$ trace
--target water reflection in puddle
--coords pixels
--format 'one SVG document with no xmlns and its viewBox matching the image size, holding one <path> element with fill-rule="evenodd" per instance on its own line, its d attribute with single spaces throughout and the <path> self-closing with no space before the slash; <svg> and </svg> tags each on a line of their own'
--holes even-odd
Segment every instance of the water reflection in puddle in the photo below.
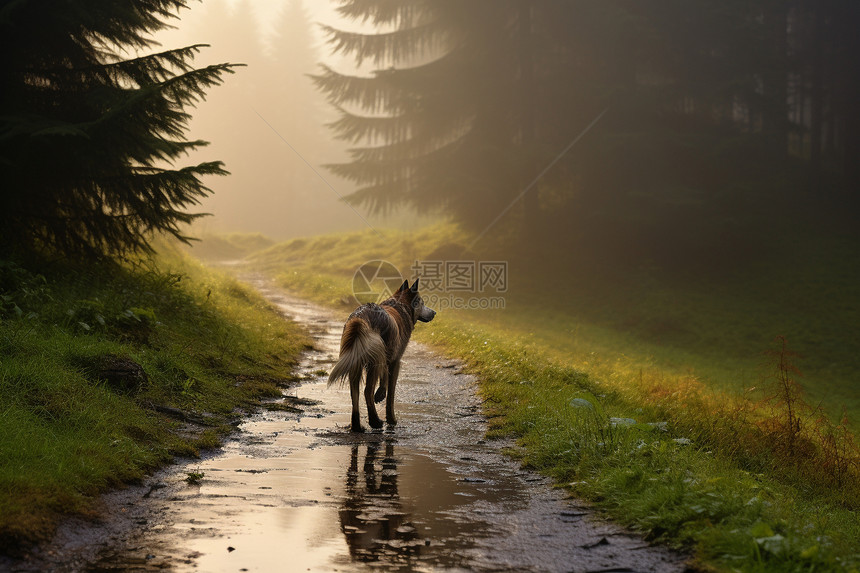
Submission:
<svg viewBox="0 0 860 573">
<path fill-rule="evenodd" d="M 440 465 L 424 455 L 395 455 L 395 444 L 390 440 L 380 444 L 367 444 L 362 458 L 360 445 L 351 446 L 350 462 L 345 485 L 345 494 L 339 510 L 341 529 L 347 541 L 351 558 L 356 561 L 409 566 L 421 561 L 430 562 L 448 567 L 464 563 L 464 551 L 481 528 L 480 522 L 466 523 L 450 514 L 451 510 L 463 504 L 465 500 L 455 478 Z"/>
<path fill-rule="evenodd" d="M 210 460 L 199 467 L 206 476 L 199 487 L 189 487 L 170 499 L 171 527 L 160 531 L 167 537 L 183 540 L 180 553 L 194 558 L 173 561 L 173 567 L 211 571 L 274 570 L 281 564 L 285 571 L 314 571 L 349 570 L 369 565 L 384 566 L 386 570 L 420 570 L 426 568 L 467 566 L 475 540 L 492 528 L 480 520 L 464 518 L 464 506 L 476 498 L 475 485 L 463 481 L 425 453 L 397 447 L 396 438 L 375 435 L 366 443 L 337 444 L 297 450 L 280 459 L 248 457 L 223 457 Z"/>
</svg>

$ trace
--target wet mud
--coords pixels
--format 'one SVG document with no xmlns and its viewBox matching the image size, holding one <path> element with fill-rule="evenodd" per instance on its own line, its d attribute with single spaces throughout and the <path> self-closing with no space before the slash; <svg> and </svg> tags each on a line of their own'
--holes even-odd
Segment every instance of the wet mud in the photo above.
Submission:
<svg viewBox="0 0 860 573">
<path fill-rule="evenodd" d="M 684 556 L 648 544 L 618 527 L 595 519 L 588 508 L 570 500 L 543 477 L 524 470 L 501 452 L 506 442 L 485 441 L 486 421 L 482 416 L 473 376 L 462 373 L 458 365 L 413 342 L 405 354 L 397 391 L 398 425 L 358 435 L 349 431 L 350 405 L 348 388 L 326 386 L 326 375 L 336 357 L 344 317 L 287 295 L 256 278 L 256 286 L 288 316 L 306 325 L 315 336 L 317 349 L 307 353 L 299 369 L 304 382 L 286 392 L 286 408 L 262 411 L 243 422 L 234 438 L 212 455 L 176 466 L 152 476 L 143 486 L 106 498 L 106 510 L 122 523 L 110 537 L 103 533 L 88 555 L 80 552 L 63 560 L 61 549 L 52 566 L 57 570 L 98 572 L 117 571 L 410 571 L 685 572 Z M 204 474 L 197 484 L 187 484 L 188 473 Z M 61 530 L 74 546 L 75 531 Z M 83 524 L 77 534 L 87 536 Z"/>
</svg>

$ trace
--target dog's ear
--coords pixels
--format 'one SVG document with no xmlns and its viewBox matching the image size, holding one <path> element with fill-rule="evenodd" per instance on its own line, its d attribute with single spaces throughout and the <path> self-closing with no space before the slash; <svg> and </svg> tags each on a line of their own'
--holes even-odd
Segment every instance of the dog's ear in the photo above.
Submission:
<svg viewBox="0 0 860 573">
<path fill-rule="evenodd" d="M 408 281 L 406 279 L 396 292 L 395 294 L 398 293 L 402 292 L 409 288 Z"/>
<path fill-rule="evenodd" d="M 417 293 L 418 291 L 418 286 L 420 278 L 416 278 L 416 279 L 411 288 L 411 290 L 413 293 Z"/>
</svg>

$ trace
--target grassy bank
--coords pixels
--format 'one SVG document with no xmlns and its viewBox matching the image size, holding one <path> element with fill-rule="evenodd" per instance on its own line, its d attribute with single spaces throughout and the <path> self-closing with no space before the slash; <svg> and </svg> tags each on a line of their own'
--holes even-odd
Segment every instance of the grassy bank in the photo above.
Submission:
<svg viewBox="0 0 860 573">
<path fill-rule="evenodd" d="M 67 513 L 88 514 L 97 493 L 133 480 L 178 455 L 196 455 L 200 449 L 215 446 L 241 412 L 264 397 L 276 396 L 291 379 L 291 367 L 309 341 L 298 327 L 281 319 L 262 299 L 231 278 L 206 269 L 165 244 L 156 258 L 123 265 L 109 263 L 78 265 L 60 261 L 0 261 L 0 523 L 0 549 L 13 552 L 50 534 L 59 517 Z"/>
<path fill-rule="evenodd" d="M 719 368 L 712 366 L 734 343 L 701 354 L 695 345 L 671 345 L 655 336 L 650 340 L 636 328 L 621 328 L 586 301 L 623 300 L 624 289 L 611 289 L 606 282 L 589 290 L 587 277 L 560 276 L 567 284 L 515 284 L 516 261 L 511 262 L 511 286 L 504 311 L 443 310 L 431 325 L 418 329 L 418 337 L 465 361 L 481 377 L 481 390 L 493 433 L 517 436 L 520 446 L 515 453 L 528 464 L 552 476 L 575 494 L 590 500 L 615 519 L 642 532 L 648 538 L 693 550 L 701 565 L 722 570 L 761 571 L 857 570 L 860 533 L 858 450 L 848 424 L 814 408 L 799 386 L 791 363 L 800 359 L 774 341 L 770 333 L 754 356 L 726 359 Z M 365 261 L 384 258 L 409 275 L 413 260 L 482 258 L 482 253 L 462 255 L 463 233 L 452 227 L 437 227 L 412 233 L 370 232 L 285 242 L 257 254 L 253 259 L 286 287 L 349 312 L 353 272 Z M 743 331 L 754 332 L 756 325 L 711 321 L 708 328 Z M 701 315 L 681 298 L 673 316 Z M 623 325 L 631 319 L 626 308 L 616 306 L 614 320 Z M 639 321 L 654 320 L 660 310 L 639 309 Z M 655 293 L 659 287 L 642 286 L 644 292 Z M 771 356 L 763 362 L 762 351 L 770 348 Z M 681 328 L 700 328 L 681 321 Z M 744 392 L 753 382 L 758 389 Z"/>
</svg>

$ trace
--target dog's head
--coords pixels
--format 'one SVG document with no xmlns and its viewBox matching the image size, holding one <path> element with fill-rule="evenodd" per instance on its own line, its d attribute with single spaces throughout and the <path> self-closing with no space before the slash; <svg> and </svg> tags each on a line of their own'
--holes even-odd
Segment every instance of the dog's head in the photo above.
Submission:
<svg viewBox="0 0 860 573">
<path fill-rule="evenodd" d="M 401 286 L 395 294 L 395 297 L 407 304 L 410 310 L 414 324 L 416 321 L 429 322 L 436 316 L 436 311 L 426 306 L 418 291 L 418 287 L 419 279 L 416 279 L 412 286 L 410 287 L 407 279 Z"/>
</svg>

